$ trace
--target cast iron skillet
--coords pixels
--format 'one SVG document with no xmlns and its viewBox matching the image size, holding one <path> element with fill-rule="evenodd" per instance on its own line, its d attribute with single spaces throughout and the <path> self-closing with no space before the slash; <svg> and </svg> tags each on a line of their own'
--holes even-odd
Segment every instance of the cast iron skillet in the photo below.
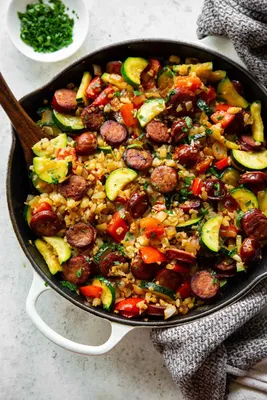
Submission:
<svg viewBox="0 0 267 400">
<path fill-rule="evenodd" d="M 28 242 L 34 238 L 23 217 L 24 202 L 27 196 L 31 191 L 28 178 L 28 173 L 24 159 L 22 149 L 15 132 L 12 128 L 12 145 L 8 162 L 7 179 L 7 199 L 11 220 L 18 239 L 26 255 L 37 272 L 53 289 L 77 306 L 88 312 L 112 321 L 134 326 L 152 326 L 163 327 L 186 323 L 200 318 L 216 311 L 235 301 L 245 294 L 267 275 L 267 255 L 266 250 L 261 264 L 249 272 L 231 280 L 223 294 L 212 304 L 203 306 L 191 312 L 187 315 L 180 315 L 166 321 L 158 320 L 143 321 L 139 320 L 130 320 L 105 311 L 99 308 L 90 307 L 84 304 L 84 298 L 67 290 L 60 285 L 60 278 L 51 275 L 45 263 L 37 249 Z M 51 100 L 54 91 L 72 82 L 79 84 L 84 70 L 92 70 L 91 64 L 99 64 L 104 66 L 106 62 L 114 60 L 124 60 L 129 56 L 168 58 L 172 53 L 184 57 L 197 57 L 201 62 L 212 61 L 215 69 L 227 70 L 230 78 L 240 80 L 244 86 L 247 100 L 261 100 L 263 110 L 267 110 L 267 90 L 244 69 L 234 62 L 214 51 L 204 49 L 199 45 L 176 41 L 155 39 L 146 40 L 128 41 L 106 47 L 85 56 L 66 68 L 45 86 L 23 97 L 20 102 L 28 114 L 35 120 L 37 119 L 36 110 L 43 105 L 43 99 Z M 267 115 L 264 120 L 265 126 L 267 126 Z"/>
</svg>

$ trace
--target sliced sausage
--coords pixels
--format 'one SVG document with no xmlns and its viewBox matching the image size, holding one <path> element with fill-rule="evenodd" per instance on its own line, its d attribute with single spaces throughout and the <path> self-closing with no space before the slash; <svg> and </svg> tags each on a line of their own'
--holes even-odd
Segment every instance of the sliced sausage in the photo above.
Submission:
<svg viewBox="0 0 267 400">
<path fill-rule="evenodd" d="M 235 275 L 237 271 L 236 270 L 236 262 L 230 259 L 231 260 L 224 260 L 219 263 L 216 264 L 214 268 L 216 270 L 217 274 L 217 276 L 226 278 L 227 277 L 231 277 Z"/>
<path fill-rule="evenodd" d="M 193 167 L 198 161 L 199 157 L 199 149 L 194 146 L 186 145 L 188 144 L 183 144 L 176 148 L 174 154 L 173 158 L 179 162 L 179 163 L 188 167 L 189 168 Z"/>
<path fill-rule="evenodd" d="M 147 150 L 133 149 L 129 149 L 125 151 L 124 156 L 125 163 L 131 168 L 135 169 L 139 171 L 144 171 L 148 169 L 152 166 L 152 161 L 153 161 L 151 153 Z"/>
<path fill-rule="evenodd" d="M 248 237 L 252 237 L 258 241 L 263 240 L 267 238 L 267 218 L 260 210 L 256 209 L 253 209 L 246 212 L 241 221 L 242 221 L 242 227 L 245 233 Z"/>
<path fill-rule="evenodd" d="M 261 171 L 257 171 L 253 172 L 247 172 L 241 175 L 240 178 L 239 183 L 240 185 L 243 184 L 247 185 L 253 189 L 256 189 L 257 191 L 262 190 L 266 187 L 267 178 L 267 174 Z"/>
<path fill-rule="evenodd" d="M 89 277 L 95 274 L 96 268 L 95 264 L 91 261 L 86 261 L 86 257 L 82 255 L 78 255 L 78 256 L 71 257 L 64 266 L 63 273 L 62 272 L 63 278 L 63 279 L 68 281 L 74 284 L 75 285 L 81 285 L 87 281 Z"/>
<path fill-rule="evenodd" d="M 134 193 L 130 198 L 128 204 L 128 210 L 132 218 L 138 218 L 142 216 L 146 211 L 148 207 L 148 200 L 149 202 L 148 195 L 145 193 L 138 192 L 140 193 Z"/>
<path fill-rule="evenodd" d="M 236 114 L 235 115 L 233 119 L 224 130 L 225 134 L 228 134 L 240 136 L 246 133 L 247 128 L 246 127 L 244 121 L 244 111 L 241 111 Z"/>
<path fill-rule="evenodd" d="M 33 215 L 31 219 L 30 224 L 31 229 L 35 232 L 36 235 L 41 236 L 53 236 L 57 234 L 60 230 L 61 229 L 61 225 L 56 213 L 50 210 L 43 210 Z"/>
<path fill-rule="evenodd" d="M 105 119 L 103 111 L 98 107 L 92 106 L 87 106 L 82 112 L 81 117 L 85 126 L 91 131 L 98 131 L 103 123 L 105 122 Z"/>
<path fill-rule="evenodd" d="M 67 198 L 71 198 L 75 200 L 75 201 L 79 201 L 82 197 L 84 197 L 88 189 L 88 182 L 82 177 L 74 174 L 72 175 L 71 175 L 69 179 L 58 185 L 58 189 L 60 194 L 64 197 Z"/>
<path fill-rule="evenodd" d="M 145 311 L 147 315 L 154 317 L 164 317 L 164 312 L 166 308 L 167 307 L 154 305 L 152 304 L 148 304 L 147 307 L 146 311 Z"/>
<path fill-rule="evenodd" d="M 167 193 L 173 191 L 176 187 L 178 182 L 177 173 L 175 169 L 171 167 L 165 166 L 159 166 L 154 169 L 151 175 L 151 183 L 154 188 L 158 191 L 162 193 Z"/>
<path fill-rule="evenodd" d="M 54 94 L 51 105 L 52 105 L 52 108 L 61 113 L 68 113 L 74 111 L 77 107 L 76 97 L 76 93 L 72 90 L 66 89 L 58 89 Z"/>
<path fill-rule="evenodd" d="M 167 288 L 173 291 L 176 291 L 181 284 L 183 279 L 182 280 L 182 276 L 179 273 L 172 270 L 164 269 L 162 269 L 156 273 L 155 282 L 159 284 L 159 285 Z"/>
<path fill-rule="evenodd" d="M 120 61 L 111 61 L 106 64 L 106 72 L 112 74 L 117 74 L 121 75 L 121 70 L 122 62 Z"/>
<path fill-rule="evenodd" d="M 193 92 L 188 89 L 184 87 L 179 87 L 175 89 L 174 89 L 172 94 L 166 105 L 169 114 L 177 116 L 181 116 L 192 115 L 195 111 L 196 96 Z"/>
<path fill-rule="evenodd" d="M 218 179 L 216 178 L 208 178 L 204 183 L 204 188 L 207 193 L 209 199 L 212 200 L 220 200 L 224 198 L 226 194 L 225 184 Z"/>
<path fill-rule="evenodd" d="M 248 265 L 252 263 L 258 262 L 261 260 L 262 256 L 262 252 L 261 247 L 258 241 L 252 237 L 250 238 L 246 238 L 243 242 L 240 249 L 240 255 L 243 262 Z"/>
<path fill-rule="evenodd" d="M 136 279 L 145 280 L 151 281 L 155 276 L 155 275 L 158 270 L 159 266 L 156 264 L 145 264 L 143 261 L 141 256 L 137 255 L 131 262 L 131 271 L 133 275 Z"/>
<path fill-rule="evenodd" d="M 172 123 L 171 132 L 172 139 L 175 144 L 177 143 L 186 137 L 188 133 L 188 128 L 186 123 L 184 119 L 180 119 Z"/>
<path fill-rule="evenodd" d="M 252 136 L 246 135 L 242 135 L 239 140 L 239 145 L 240 143 L 241 150 L 246 151 L 260 151 L 264 148 L 266 143 L 259 143 L 254 140 Z"/>
<path fill-rule="evenodd" d="M 97 147 L 97 140 L 96 136 L 92 133 L 87 132 L 80 135 L 75 138 L 76 144 L 75 150 L 76 150 L 77 155 L 86 156 L 94 153 Z"/>
<path fill-rule="evenodd" d="M 104 277 L 112 276 L 112 271 L 111 273 L 112 267 L 116 266 L 116 264 L 122 264 L 127 262 L 126 258 L 117 252 L 111 252 L 103 258 L 100 264 L 100 268 L 101 272 Z"/>
<path fill-rule="evenodd" d="M 119 123 L 115 121 L 111 120 L 107 120 L 101 127 L 100 130 L 101 137 L 102 136 L 107 143 L 114 147 L 119 146 L 126 140 L 127 136 L 127 131 L 125 127 Z"/>
<path fill-rule="evenodd" d="M 171 135 L 169 131 L 168 132 L 168 128 L 163 122 L 153 120 L 147 124 L 146 127 L 146 136 L 153 141 L 157 143 L 167 143 L 170 141 Z"/>
<path fill-rule="evenodd" d="M 167 249 L 165 253 L 166 257 L 170 260 L 176 260 L 187 264 L 191 264 L 195 263 L 196 259 L 196 257 L 191 253 L 175 248 L 169 248 L 171 249 Z"/>
<path fill-rule="evenodd" d="M 79 248 L 85 248 L 91 245 L 95 242 L 96 236 L 96 231 L 94 227 L 88 224 L 83 223 L 79 222 L 67 230 L 66 235 L 67 240 L 70 245 Z"/>
<path fill-rule="evenodd" d="M 199 298 L 203 300 L 206 300 L 214 298 L 218 293 L 220 288 L 219 282 L 213 274 L 208 271 L 204 270 L 198 272 L 192 277 L 191 282 L 191 288 L 193 293 Z"/>
<path fill-rule="evenodd" d="M 224 199 L 223 201 L 224 206 L 227 210 L 231 212 L 236 211 L 239 207 L 239 205 L 235 199 L 229 194 L 227 194 Z"/>
<path fill-rule="evenodd" d="M 195 209 L 195 210 L 200 208 L 201 204 L 201 203 L 200 199 L 195 199 L 197 200 L 187 201 L 185 203 L 179 204 L 179 208 L 180 208 L 186 213 L 188 213 L 191 209 Z"/>
</svg>

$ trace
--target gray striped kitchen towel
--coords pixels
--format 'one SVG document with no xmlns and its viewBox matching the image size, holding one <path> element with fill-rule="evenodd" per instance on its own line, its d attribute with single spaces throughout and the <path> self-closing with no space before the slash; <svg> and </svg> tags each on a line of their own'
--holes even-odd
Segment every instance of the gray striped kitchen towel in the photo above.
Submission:
<svg viewBox="0 0 267 400">
<path fill-rule="evenodd" d="M 197 32 L 199 39 L 212 35 L 215 36 L 226 36 L 231 40 L 239 56 L 247 66 L 248 70 L 267 86 L 267 0 L 204 0 L 204 6 L 201 14 L 198 19 L 197 23 L 198 27 Z"/>
</svg>

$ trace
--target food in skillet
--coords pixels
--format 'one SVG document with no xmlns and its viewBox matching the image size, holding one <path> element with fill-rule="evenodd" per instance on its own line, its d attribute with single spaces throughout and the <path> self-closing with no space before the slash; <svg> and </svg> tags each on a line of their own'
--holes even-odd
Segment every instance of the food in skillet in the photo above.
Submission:
<svg viewBox="0 0 267 400">
<path fill-rule="evenodd" d="M 30 227 L 37 237 L 34 243 L 44 258 L 51 273 L 59 275 L 63 286 L 84 295 L 89 304 L 131 318 L 168 318 L 177 314 L 186 314 L 191 309 L 216 299 L 232 280 L 256 266 L 261 259 L 261 249 L 267 240 L 267 200 L 266 181 L 267 155 L 260 101 L 247 102 L 241 82 L 228 79 L 225 71 L 214 70 L 211 62 L 200 63 L 194 59 L 181 60 L 176 56 L 172 56 L 166 61 L 129 57 L 124 62 L 114 61 L 107 63 L 103 73 L 100 66 L 93 65 L 94 75 L 85 70 L 79 88 L 72 84 L 55 91 L 52 101 L 42 109 L 39 123 L 52 140 L 43 139 L 33 146 L 34 157 L 31 169 L 31 179 L 39 194 L 29 195 L 26 201 L 25 216 Z"/>
</svg>

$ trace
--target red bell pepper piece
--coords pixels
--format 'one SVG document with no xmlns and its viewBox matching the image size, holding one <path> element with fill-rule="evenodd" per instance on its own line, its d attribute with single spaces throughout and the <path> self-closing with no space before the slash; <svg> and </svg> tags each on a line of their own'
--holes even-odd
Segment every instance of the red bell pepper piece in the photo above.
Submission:
<svg viewBox="0 0 267 400">
<path fill-rule="evenodd" d="M 125 103 L 120 109 L 121 114 L 125 124 L 127 127 L 131 127 L 137 125 L 138 123 L 138 121 L 136 117 L 134 117 L 134 107 L 132 103 Z"/>
<path fill-rule="evenodd" d="M 188 297 L 190 297 L 192 293 L 190 283 L 188 282 L 183 282 L 180 287 L 177 289 L 176 294 L 180 294 L 180 295 L 182 299 L 183 300 Z"/>
<path fill-rule="evenodd" d="M 102 292 L 102 288 L 97 286 L 91 285 L 87 285 L 89 286 L 84 286 L 79 288 L 79 290 L 84 296 L 89 297 L 96 298 L 100 298 Z"/>
<path fill-rule="evenodd" d="M 221 225 L 220 230 L 220 236 L 223 238 L 234 238 L 236 237 L 238 232 L 238 228 L 234 225 L 231 225 L 227 226 Z"/>
<path fill-rule="evenodd" d="M 132 101 L 134 105 L 135 108 L 139 109 L 146 100 L 146 98 L 142 93 L 141 95 L 137 95 L 133 97 Z"/>
<path fill-rule="evenodd" d="M 189 274 L 190 270 L 191 269 L 183 265 L 179 264 L 175 264 L 172 270 L 174 271 L 182 274 L 185 275 Z"/>
<path fill-rule="evenodd" d="M 67 148 L 58 149 L 57 153 L 56 154 L 56 158 L 59 160 L 63 160 L 67 158 L 67 157 L 71 157 L 72 167 L 73 172 L 76 168 L 77 160 L 77 156 L 75 148 L 71 147 L 67 147 Z"/>
<path fill-rule="evenodd" d="M 200 178 L 195 178 L 192 183 L 191 190 L 194 196 L 196 196 L 200 194 L 201 193 L 201 189 L 203 185 L 203 184 Z"/>
<path fill-rule="evenodd" d="M 196 76 L 189 76 L 185 77 L 178 77 L 175 81 L 175 87 L 183 87 L 188 89 L 194 92 L 202 86 L 202 81 Z"/>
<path fill-rule="evenodd" d="M 156 218 L 152 217 L 148 217 L 140 220 L 140 228 L 144 230 L 144 233 L 146 237 L 150 239 L 154 239 L 164 234 L 164 227 L 160 221 Z"/>
<path fill-rule="evenodd" d="M 95 100 L 100 93 L 101 93 L 103 85 L 102 79 L 99 77 L 95 77 L 90 83 L 87 88 L 86 91 L 86 96 L 91 99 Z"/>
<path fill-rule="evenodd" d="M 119 212 L 116 212 L 112 217 L 111 221 L 110 222 L 107 227 L 107 231 L 112 238 L 118 242 L 121 242 L 124 238 L 126 233 L 129 229 L 129 227 L 121 216 Z"/>
<path fill-rule="evenodd" d="M 144 301 L 144 298 L 128 298 L 117 303 L 115 307 L 116 310 L 122 312 L 131 313 L 137 315 L 140 313 L 140 309 L 137 306 L 137 305 L 140 301 Z"/>
<path fill-rule="evenodd" d="M 228 110 L 231 106 L 227 104 L 223 103 L 220 103 L 216 105 L 216 111 L 223 111 L 227 112 Z"/>
<path fill-rule="evenodd" d="M 148 264 L 162 262 L 168 261 L 167 260 L 164 254 L 157 249 L 153 247 L 149 246 L 146 246 L 142 248 L 141 247 L 140 252 L 141 256 L 144 262 L 144 263 Z"/>
<path fill-rule="evenodd" d="M 208 89 L 208 91 L 206 92 L 203 91 L 203 92 L 199 94 L 199 97 L 203 100 L 208 104 L 216 98 L 216 90 L 211 86 L 209 86 Z"/>
<path fill-rule="evenodd" d="M 217 167 L 216 168 L 220 170 L 226 168 L 228 165 L 229 167 L 229 161 L 228 157 L 226 157 L 213 164 Z"/>
<path fill-rule="evenodd" d="M 215 113 L 211 115 L 211 119 L 215 124 L 220 123 L 223 129 L 224 129 L 232 122 L 235 117 L 236 116 L 228 113 L 229 112 L 221 111 L 216 111 Z"/>
<path fill-rule="evenodd" d="M 42 211 L 49 210 L 49 211 L 53 209 L 52 208 L 50 204 L 46 202 L 42 202 L 42 203 L 38 205 L 38 206 L 33 209 L 32 215 L 34 215 Z"/>
<path fill-rule="evenodd" d="M 115 91 L 113 87 L 112 86 L 108 86 L 101 92 L 91 105 L 92 106 L 97 106 L 97 107 L 102 105 L 104 106 L 111 100 L 111 96 Z"/>
<path fill-rule="evenodd" d="M 213 157 L 209 157 L 211 158 L 207 158 L 200 162 L 196 165 L 196 169 L 199 173 L 203 173 L 208 169 L 211 164 L 213 160 Z"/>
</svg>

